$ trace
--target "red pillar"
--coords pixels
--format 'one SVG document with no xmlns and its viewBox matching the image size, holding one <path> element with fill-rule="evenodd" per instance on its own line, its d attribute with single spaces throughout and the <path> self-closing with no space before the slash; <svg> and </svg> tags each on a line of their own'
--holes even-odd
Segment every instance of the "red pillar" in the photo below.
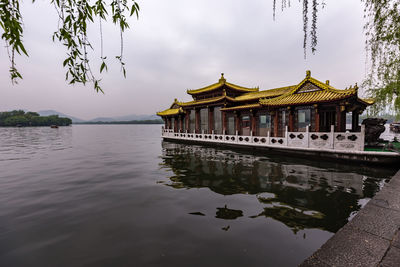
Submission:
<svg viewBox="0 0 400 267">
<path fill-rule="evenodd" d="M 257 120 L 256 114 L 257 113 L 253 112 L 251 114 L 251 130 L 253 135 L 257 135 L 257 122 L 256 118 Z"/>
<path fill-rule="evenodd" d="M 294 130 L 294 111 L 292 107 L 289 111 L 289 119 L 288 130 L 289 132 L 293 132 Z"/>
<path fill-rule="evenodd" d="M 341 105 L 337 105 L 339 106 L 336 106 L 336 121 L 337 125 L 336 126 L 336 132 L 344 132 L 345 130 L 345 125 L 346 121 L 345 114 L 345 107 Z"/>
<path fill-rule="evenodd" d="M 180 117 L 179 115 L 179 131 L 182 132 L 183 131 L 184 117 L 182 114 Z"/>
<path fill-rule="evenodd" d="M 336 114 L 335 128 L 335 132 L 340 132 L 341 117 L 340 114 L 340 107 L 338 104 L 336 107 L 336 112 L 335 116 Z"/>
<path fill-rule="evenodd" d="M 318 108 L 316 108 L 314 109 L 315 115 L 315 132 L 320 132 L 320 114 Z"/>
<path fill-rule="evenodd" d="M 239 135 L 241 134 L 240 127 L 240 117 L 239 113 L 236 113 L 235 116 L 235 131 L 237 131 Z"/>
<path fill-rule="evenodd" d="M 352 131 L 354 132 L 358 132 L 359 130 L 359 125 L 358 127 L 359 121 L 359 110 L 357 109 L 352 111 Z"/>
<path fill-rule="evenodd" d="M 189 133 L 190 131 L 190 112 L 192 111 L 188 110 L 187 109 L 185 117 L 186 121 L 185 119 L 186 127 L 186 129 Z"/>
<path fill-rule="evenodd" d="M 277 137 L 279 132 L 279 128 L 278 130 L 279 124 L 279 112 L 277 111 L 275 111 L 274 118 L 274 137 Z"/>
<path fill-rule="evenodd" d="M 178 132 L 178 129 L 179 117 L 174 117 L 174 125 L 173 126 L 174 132 Z"/>
<path fill-rule="evenodd" d="M 195 129 L 196 133 L 200 133 L 200 109 L 196 109 L 195 112 Z"/>
<path fill-rule="evenodd" d="M 227 127 L 226 123 L 227 125 L 226 112 L 224 111 L 222 111 L 221 116 L 222 114 L 221 118 L 222 116 L 222 133 L 225 134 L 226 132 Z"/>
</svg>

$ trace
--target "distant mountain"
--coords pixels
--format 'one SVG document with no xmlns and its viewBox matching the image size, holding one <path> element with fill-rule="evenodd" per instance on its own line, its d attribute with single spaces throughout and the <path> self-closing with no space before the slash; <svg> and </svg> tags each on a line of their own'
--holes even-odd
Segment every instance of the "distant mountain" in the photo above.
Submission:
<svg viewBox="0 0 400 267">
<path fill-rule="evenodd" d="M 97 122 L 101 121 L 104 122 L 108 122 L 115 121 L 115 119 L 111 117 L 97 117 L 95 118 L 87 121 L 92 122 Z"/>
<path fill-rule="evenodd" d="M 58 115 L 60 117 L 66 117 L 71 119 L 73 123 L 76 122 L 83 122 L 85 121 L 79 118 L 68 115 L 54 110 L 42 110 L 37 112 L 39 115 L 43 116 Z"/>
<path fill-rule="evenodd" d="M 129 115 L 112 117 L 99 117 L 89 120 L 93 122 L 96 121 L 111 122 L 114 121 L 121 121 L 146 120 L 152 120 L 161 119 L 156 115 L 155 114 L 149 115 L 140 115 L 133 114 Z"/>
<path fill-rule="evenodd" d="M 161 118 L 154 114 L 150 115 L 138 115 L 134 114 L 122 116 L 108 117 L 97 117 L 93 119 L 89 120 L 83 120 L 79 118 L 68 115 L 54 110 L 42 110 L 37 112 L 38 113 L 42 116 L 57 115 L 60 117 L 67 117 L 71 119 L 73 123 L 80 122 L 104 122 L 125 121 L 129 121 L 150 120 L 156 120 Z"/>
</svg>

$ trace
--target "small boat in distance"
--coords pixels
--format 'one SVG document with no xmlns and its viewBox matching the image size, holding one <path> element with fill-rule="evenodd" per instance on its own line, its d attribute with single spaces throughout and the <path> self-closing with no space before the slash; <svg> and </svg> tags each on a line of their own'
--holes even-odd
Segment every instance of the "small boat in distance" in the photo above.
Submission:
<svg viewBox="0 0 400 267">
<path fill-rule="evenodd" d="M 49 127 L 54 128 L 58 128 L 58 125 L 52 125 Z"/>
<path fill-rule="evenodd" d="M 400 133 L 400 122 L 394 122 L 390 124 L 390 131 L 397 133 Z"/>
</svg>

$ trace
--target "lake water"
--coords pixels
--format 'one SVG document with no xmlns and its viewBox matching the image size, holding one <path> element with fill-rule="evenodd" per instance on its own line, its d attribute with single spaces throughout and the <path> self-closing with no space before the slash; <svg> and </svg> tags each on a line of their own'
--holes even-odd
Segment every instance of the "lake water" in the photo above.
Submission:
<svg viewBox="0 0 400 267">
<path fill-rule="evenodd" d="M 0 128 L 0 266 L 294 266 L 310 255 L 348 221 L 393 175 L 396 170 L 371 168 L 354 164 L 345 165 L 332 163 L 327 160 L 296 159 L 262 154 L 249 154 L 235 151 L 162 142 L 160 125 L 75 125 L 71 127 L 49 128 Z"/>
</svg>

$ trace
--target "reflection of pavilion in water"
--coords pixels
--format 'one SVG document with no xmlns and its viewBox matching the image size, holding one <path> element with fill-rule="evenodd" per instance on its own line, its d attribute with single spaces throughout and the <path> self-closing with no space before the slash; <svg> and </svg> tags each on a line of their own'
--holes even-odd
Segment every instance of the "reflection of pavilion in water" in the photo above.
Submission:
<svg viewBox="0 0 400 267">
<path fill-rule="evenodd" d="M 273 218 L 285 224 L 294 231 L 306 228 L 319 228 L 334 232 L 341 228 L 348 220 L 349 216 L 360 208 L 358 199 L 372 197 L 379 189 L 382 179 L 378 179 L 352 171 L 348 172 L 340 172 L 332 168 L 324 168 L 290 162 L 278 162 L 262 157 L 196 146 L 187 146 L 180 144 L 163 142 L 164 153 L 163 157 L 164 165 L 172 169 L 175 175 L 169 179 L 173 182 L 167 185 L 177 188 L 192 188 L 207 187 L 214 192 L 225 195 L 245 193 L 250 194 L 257 194 L 258 201 L 264 205 L 264 209 L 258 214 L 251 216 L 251 218 L 263 216 Z"/>
</svg>

